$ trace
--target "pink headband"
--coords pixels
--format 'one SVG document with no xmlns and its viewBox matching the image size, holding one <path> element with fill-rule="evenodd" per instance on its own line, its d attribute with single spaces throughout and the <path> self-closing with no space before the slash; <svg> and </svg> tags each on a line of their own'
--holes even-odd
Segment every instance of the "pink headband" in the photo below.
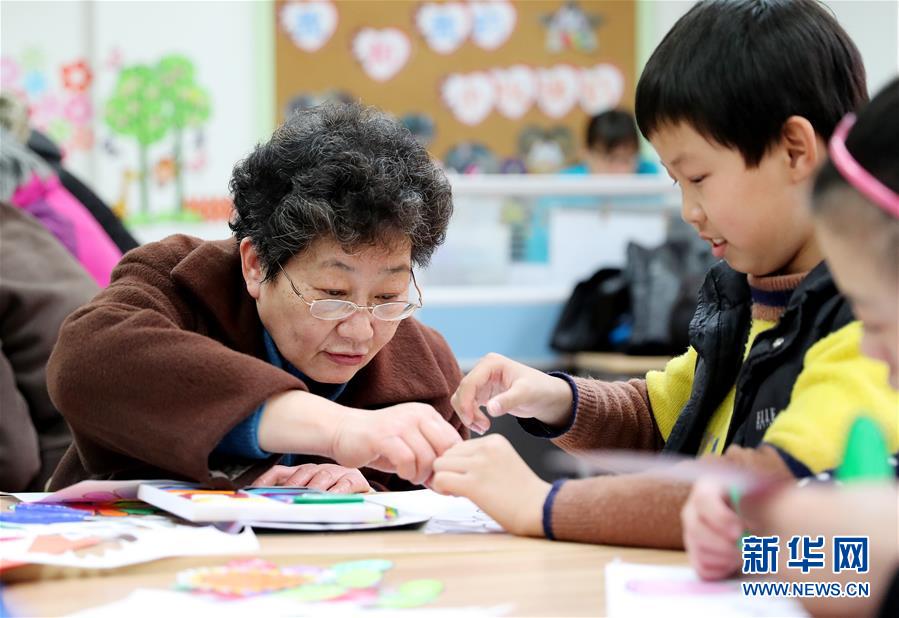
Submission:
<svg viewBox="0 0 899 618">
<path fill-rule="evenodd" d="M 836 168 L 845 180 L 872 202 L 894 217 L 899 218 L 899 195 L 882 183 L 859 164 L 846 147 L 845 142 L 847 136 L 856 119 L 855 114 L 849 113 L 840 122 L 834 132 L 829 144 L 829 150 L 830 158 Z"/>
</svg>

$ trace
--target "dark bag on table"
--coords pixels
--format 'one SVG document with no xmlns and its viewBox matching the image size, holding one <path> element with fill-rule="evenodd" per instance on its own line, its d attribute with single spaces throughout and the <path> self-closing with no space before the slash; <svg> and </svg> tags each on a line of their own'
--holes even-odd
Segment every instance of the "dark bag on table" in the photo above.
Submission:
<svg viewBox="0 0 899 618">
<path fill-rule="evenodd" d="M 550 345 L 556 351 L 570 353 L 581 351 L 608 351 L 613 349 L 609 339 L 609 334 L 615 326 L 620 317 L 628 311 L 629 305 L 628 283 L 619 268 L 605 268 L 598 271 L 589 279 L 578 283 L 565 305 L 552 334 Z"/>
</svg>

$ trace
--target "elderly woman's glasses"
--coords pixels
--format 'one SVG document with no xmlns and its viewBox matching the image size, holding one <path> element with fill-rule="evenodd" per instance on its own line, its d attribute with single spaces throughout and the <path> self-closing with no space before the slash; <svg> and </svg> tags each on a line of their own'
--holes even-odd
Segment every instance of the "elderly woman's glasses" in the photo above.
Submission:
<svg viewBox="0 0 899 618">
<path fill-rule="evenodd" d="M 405 301 L 388 302 L 367 306 L 361 306 L 347 300 L 329 299 L 309 300 L 298 289 L 279 263 L 279 267 L 296 295 L 308 306 L 311 314 L 318 319 L 327 320 L 340 320 L 348 317 L 360 310 L 367 310 L 377 319 L 385 321 L 398 321 L 410 317 L 415 311 L 423 306 L 422 295 L 415 279 L 414 272 L 410 270 L 412 281 L 418 296 L 418 303 L 412 303 Z"/>
</svg>

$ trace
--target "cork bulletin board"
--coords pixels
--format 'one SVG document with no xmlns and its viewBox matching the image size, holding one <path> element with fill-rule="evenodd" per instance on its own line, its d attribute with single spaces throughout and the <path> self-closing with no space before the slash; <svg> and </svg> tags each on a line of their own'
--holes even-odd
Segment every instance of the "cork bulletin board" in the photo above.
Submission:
<svg viewBox="0 0 899 618">
<path fill-rule="evenodd" d="M 330 99 L 358 99 L 399 116 L 436 157 L 460 172 L 552 172 L 577 158 L 588 116 L 616 106 L 632 109 L 635 66 L 635 7 L 632 1 L 512 1 L 280 0 L 276 5 L 276 103 L 279 122 L 292 111 Z"/>
</svg>

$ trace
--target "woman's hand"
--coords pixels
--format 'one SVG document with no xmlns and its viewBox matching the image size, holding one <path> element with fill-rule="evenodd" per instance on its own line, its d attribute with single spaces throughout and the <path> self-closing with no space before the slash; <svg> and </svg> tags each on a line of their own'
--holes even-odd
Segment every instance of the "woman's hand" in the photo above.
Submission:
<svg viewBox="0 0 899 618">
<path fill-rule="evenodd" d="M 431 476 L 434 460 L 455 444 L 462 442 L 461 436 L 432 406 L 420 403 L 404 403 L 377 410 L 348 410 L 340 418 L 332 440 L 330 456 L 338 462 L 348 466 L 358 467 L 365 466 L 388 472 L 395 472 L 402 478 L 420 486 Z"/>
<path fill-rule="evenodd" d="M 289 466 L 275 465 L 254 481 L 253 486 L 282 486 L 303 487 L 344 494 L 355 493 L 365 493 L 372 490 L 368 482 L 358 469 L 345 467 L 335 464 L 310 464 L 295 466 Z"/>
</svg>

